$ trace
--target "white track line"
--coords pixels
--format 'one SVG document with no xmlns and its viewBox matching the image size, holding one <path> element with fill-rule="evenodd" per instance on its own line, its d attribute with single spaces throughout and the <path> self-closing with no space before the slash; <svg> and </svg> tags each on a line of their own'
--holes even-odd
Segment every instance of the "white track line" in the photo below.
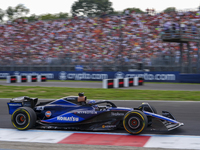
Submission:
<svg viewBox="0 0 200 150">
<path fill-rule="evenodd" d="M 48 143 L 57 143 L 63 139 L 69 136 L 74 133 L 60 132 L 47 132 L 49 131 L 44 132 L 39 130 L 33 130 L 21 131 L 13 129 L 0 129 L 0 141 L 7 141 L 24 142 L 31 142 Z"/>
<path fill-rule="evenodd" d="M 178 149 L 195 149 L 199 150 L 200 148 L 200 136 L 166 136 L 161 135 L 157 136 L 152 136 L 145 145 L 144 147 L 151 148 L 161 148 Z"/>
<path fill-rule="evenodd" d="M 130 134 L 118 133 L 108 133 L 102 132 L 104 133 L 98 132 L 81 132 L 65 131 L 45 130 L 33 130 L 21 131 L 14 129 L 6 129 L 0 128 L 0 141 L 6 141 L 25 142 L 29 142 L 50 143 L 57 143 L 62 140 L 68 137 L 74 133 L 79 133 L 100 134 L 104 134 L 111 135 L 109 134 L 116 135 L 125 135 L 130 136 Z M 144 146 L 144 147 L 149 148 L 159 148 L 178 149 L 195 149 L 199 150 L 200 148 L 200 136 L 194 136 L 174 135 L 158 135 L 152 134 L 154 135 L 146 134 L 136 135 L 138 136 L 150 136 L 150 138 Z"/>
</svg>

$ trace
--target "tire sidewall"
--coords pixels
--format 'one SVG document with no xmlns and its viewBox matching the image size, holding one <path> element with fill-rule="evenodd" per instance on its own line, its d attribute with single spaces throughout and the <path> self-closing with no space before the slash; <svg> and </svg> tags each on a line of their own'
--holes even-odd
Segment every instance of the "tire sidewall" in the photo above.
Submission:
<svg viewBox="0 0 200 150">
<path fill-rule="evenodd" d="M 33 109 L 24 107 L 20 107 L 22 108 L 17 108 L 19 109 L 15 110 L 11 117 L 11 120 L 14 127 L 19 130 L 25 130 L 29 129 L 33 127 L 36 121 L 36 115 Z M 18 122 L 18 120 L 17 122 L 19 116 L 24 116 L 25 122 L 24 121 L 21 126 Z"/>
<path fill-rule="evenodd" d="M 148 122 L 147 117 L 142 111 L 135 110 L 133 111 L 127 112 L 124 117 L 123 121 L 123 125 L 126 131 L 132 134 L 138 134 L 142 132 L 146 127 Z M 133 118 L 134 118 L 134 117 L 138 119 L 139 119 L 139 125 L 136 129 L 132 129 L 129 124 L 130 124 L 130 119 Z"/>
</svg>

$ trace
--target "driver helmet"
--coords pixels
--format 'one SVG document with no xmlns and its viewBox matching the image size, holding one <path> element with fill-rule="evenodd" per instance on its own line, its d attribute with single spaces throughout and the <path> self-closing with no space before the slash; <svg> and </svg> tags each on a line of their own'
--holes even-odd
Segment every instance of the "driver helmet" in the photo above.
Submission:
<svg viewBox="0 0 200 150">
<path fill-rule="evenodd" d="M 93 104 L 97 102 L 95 100 L 91 100 L 87 103 L 89 104 Z M 91 105 L 95 108 L 99 107 L 96 105 L 95 105 Z"/>
<path fill-rule="evenodd" d="M 91 100 L 87 103 L 92 104 L 96 103 L 96 101 L 95 100 Z"/>
</svg>

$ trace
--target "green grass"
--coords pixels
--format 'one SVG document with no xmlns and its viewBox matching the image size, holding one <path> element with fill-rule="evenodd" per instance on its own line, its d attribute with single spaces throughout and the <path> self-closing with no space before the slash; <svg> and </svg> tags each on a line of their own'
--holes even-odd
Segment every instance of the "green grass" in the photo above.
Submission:
<svg viewBox="0 0 200 150">
<path fill-rule="evenodd" d="M 22 96 L 37 97 L 41 99 L 43 98 L 48 99 L 56 99 L 62 97 L 73 95 L 75 95 L 75 96 L 80 92 L 84 92 L 88 99 L 119 100 L 167 100 L 186 101 L 199 101 L 200 99 L 200 92 L 198 91 L 167 91 L 145 90 L 125 89 L 127 90 L 119 89 L 112 89 L 90 88 L 78 88 L 56 87 L 39 87 L 25 86 L 21 87 L 17 86 L 4 86 L 0 85 L 0 98 L 12 98 Z"/>
</svg>

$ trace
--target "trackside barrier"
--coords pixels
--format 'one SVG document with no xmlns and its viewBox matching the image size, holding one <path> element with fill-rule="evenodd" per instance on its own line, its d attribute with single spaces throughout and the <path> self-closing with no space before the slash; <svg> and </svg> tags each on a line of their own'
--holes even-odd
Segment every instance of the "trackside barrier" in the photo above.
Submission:
<svg viewBox="0 0 200 150">
<path fill-rule="evenodd" d="M 138 78 L 139 77 L 134 77 L 132 78 L 124 78 L 108 79 L 104 79 L 103 82 L 103 88 L 114 88 L 129 87 L 134 86 L 143 85 L 144 81 L 144 79 L 140 77 Z"/>
<path fill-rule="evenodd" d="M 122 78 L 116 78 L 118 79 L 114 79 L 114 88 L 117 88 L 124 87 L 124 79 Z"/>
<path fill-rule="evenodd" d="M 27 82 L 27 76 L 22 76 L 18 75 L 17 78 L 17 82 L 19 83 L 23 82 Z"/>
<path fill-rule="evenodd" d="M 124 87 L 129 87 L 134 86 L 134 78 L 124 78 Z"/>
<path fill-rule="evenodd" d="M 7 83 L 16 83 L 17 81 L 17 77 L 15 76 L 7 76 Z"/>
<path fill-rule="evenodd" d="M 14 83 L 19 82 L 17 83 L 26 82 L 45 82 L 47 80 L 46 76 L 42 75 L 29 75 L 27 76 L 23 75 L 19 75 L 15 76 L 14 75 L 10 76 L 7 76 L 7 83 Z"/>
<path fill-rule="evenodd" d="M 138 81 L 139 85 L 143 85 L 144 83 L 144 78 L 140 77 L 139 78 L 139 83 Z"/>
<path fill-rule="evenodd" d="M 132 86 L 134 86 L 134 78 L 128 78 L 128 81 L 129 87 Z"/>
<path fill-rule="evenodd" d="M 47 80 L 46 76 L 42 75 L 38 75 L 37 78 L 37 82 L 45 82 Z"/>
<path fill-rule="evenodd" d="M 124 78 L 124 87 L 129 87 L 129 78 Z"/>
<path fill-rule="evenodd" d="M 37 75 L 28 75 L 28 82 L 37 82 Z"/>
<path fill-rule="evenodd" d="M 138 81 L 139 83 L 138 77 L 134 77 L 134 86 L 138 86 L 139 85 Z"/>
<path fill-rule="evenodd" d="M 114 88 L 114 79 L 104 79 L 103 82 L 103 88 Z"/>
</svg>

